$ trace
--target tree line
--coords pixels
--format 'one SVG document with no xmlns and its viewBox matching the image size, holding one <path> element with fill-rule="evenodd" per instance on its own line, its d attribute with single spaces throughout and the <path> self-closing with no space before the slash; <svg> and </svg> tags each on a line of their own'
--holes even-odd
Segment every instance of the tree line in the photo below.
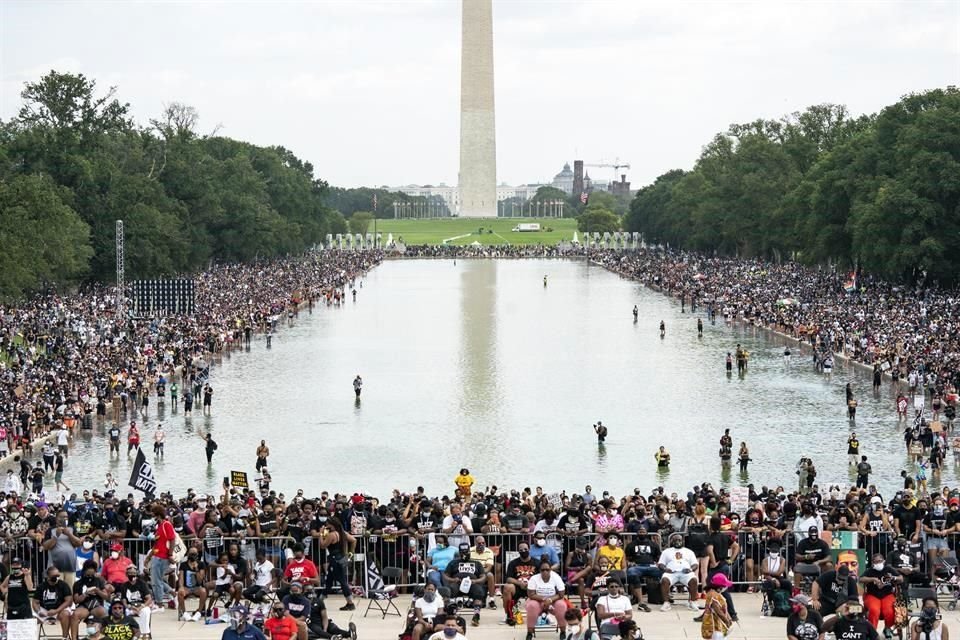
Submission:
<svg viewBox="0 0 960 640">
<path fill-rule="evenodd" d="M 262 147 L 210 133 L 205 136 L 197 132 L 198 114 L 194 108 L 174 102 L 143 126 L 130 118 L 130 105 L 117 99 L 115 87 L 100 93 L 95 81 L 80 74 L 51 72 L 36 82 L 26 83 L 22 92 L 23 106 L 16 117 L 0 124 L 0 278 L 0 298 L 9 299 L 54 286 L 65 286 L 90 281 L 113 282 L 115 270 L 115 220 L 125 221 L 125 266 L 128 279 L 160 277 L 203 269 L 212 261 L 247 261 L 303 251 L 324 240 L 327 233 L 345 233 L 348 229 L 344 216 L 330 206 L 331 188 L 315 175 L 312 165 L 282 146 Z"/>
<path fill-rule="evenodd" d="M 726 132 L 716 135 L 704 148 L 692 171 L 671 170 L 638 191 L 624 220 L 626 230 L 643 232 L 645 241 L 709 253 L 786 259 L 856 268 L 899 282 L 937 281 L 948 286 L 960 282 L 960 91 L 952 87 L 908 95 L 874 115 L 852 117 L 843 105 L 817 105 L 778 120 L 761 120 L 731 126 Z"/>
</svg>

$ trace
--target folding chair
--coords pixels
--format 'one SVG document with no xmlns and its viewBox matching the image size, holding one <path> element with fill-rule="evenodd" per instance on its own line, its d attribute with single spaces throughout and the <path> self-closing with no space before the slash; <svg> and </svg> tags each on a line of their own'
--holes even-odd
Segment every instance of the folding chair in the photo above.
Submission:
<svg viewBox="0 0 960 640">
<path fill-rule="evenodd" d="M 399 594 L 396 584 L 402 578 L 402 572 L 400 568 L 392 567 L 386 567 L 382 570 L 381 575 L 385 582 L 383 589 L 376 590 L 372 589 L 368 590 L 367 594 L 368 600 L 368 606 L 363 616 L 366 617 L 372 607 L 376 607 L 382 615 L 382 620 L 388 615 L 404 616 L 393 601 Z M 393 584 L 387 582 L 392 580 Z"/>
<path fill-rule="evenodd" d="M 914 586 L 908 586 L 907 593 L 908 601 L 912 606 L 915 601 L 917 608 L 922 602 L 922 600 L 928 598 L 937 599 L 937 592 L 934 588 Z"/>
</svg>

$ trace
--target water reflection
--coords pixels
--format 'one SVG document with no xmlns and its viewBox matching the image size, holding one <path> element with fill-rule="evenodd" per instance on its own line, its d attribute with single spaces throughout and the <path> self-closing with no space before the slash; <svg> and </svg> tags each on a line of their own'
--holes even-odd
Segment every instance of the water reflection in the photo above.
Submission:
<svg viewBox="0 0 960 640">
<path fill-rule="evenodd" d="M 419 483 L 436 493 L 449 493 L 458 468 L 469 467 L 479 486 L 521 487 L 538 484 L 550 491 L 591 485 L 616 492 L 661 485 L 682 492 L 699 483 L 796 485 L 795 464 L 800 455 L 814 459 L 820 485 L 848 484 L 853 478 L 846 459 L 847 421 L 844 385 L 850 381 L 858 402 L 856 431 L 875 471 L 871 478 L 886 493 L 901 485 L 899 470 L 915 471 L 908 463 L 889 385 L 873 394 L 871 376 L 838 362 L 831 379 L 814 371 L 809 356 L 794 341 L 775 338 L 753 328 L 708 322 L 703 315 L 680 314 L 680 304 L 583 261 L 427 261 L 389 262 L 369 274 L 356 302 L 301 315 L 275 335 L 270 350 L 262 337 L 213 366 L 211 383 L 215 390 L 212 416 L 187 416 L 167 403 L 139 421 L 144 443 L 152 443 L 154 426 L 162 421 L 167 435 L 165 460 L 155 466 L 161 490 L 183 491 L 188 487 L 218 493 L 221 478 L 232 470 L 253 471 L 254 450 L 262 437 L 269 443 L 274 488 L 288 493 L 298 487 L 386 494 L 394 487 L 411 492 Z M 111 469 L 123 485 L 131 472 L 129 458 L 109 460 L 104 423 L 75 439 L 64 478 L 72 488 L 103 487 L 104 472 Z M 753 459 L 747 476 L 720 466 L 716 445 L 726 427 L 737 442 L 746 441 Z M 752 354 L 743 377 L 725 373 L 725 357 L 739 342 Z M 208 468 L 199 432 L 212 432 L 221 447 Z M 599 419 L 610 429 L 605 445 L 593 452 L 597 435 L 588 427 Z M 658 469 L 652 456 L 661 444 L 673 454 L 670 469 Z M 355 405 L 351 381 L 359 372 L 365 381 L 361 407 Z M 957 470 L 949 465 L 940 473 L 944 484 L 956 484 Z M 657 329 L 662 318 L 668 330 L 662 340 Z M 704 318 L 701 337 L 696 318 Z"/>
</svg>

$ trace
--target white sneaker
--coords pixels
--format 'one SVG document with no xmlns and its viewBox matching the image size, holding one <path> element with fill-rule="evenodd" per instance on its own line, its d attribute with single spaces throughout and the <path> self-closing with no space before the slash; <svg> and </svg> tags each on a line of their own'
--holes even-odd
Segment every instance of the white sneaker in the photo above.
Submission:
<svg viewBox="0 0 960 640">
<path fill-rule="evenodd" d="M 693 611 L 699 612 L 700 610 L 696 603 L 692 600 L 688 600 L 687 604 L 687 608 Z"/>
<path fill-rule="evenodd" d="M 198 610 L 193 614 L 192 619 L 193 621 L 198 622 L 202 620 L 203 618 L 203 614 Z"/>
<path fill-rule="evenodd" d="M 186 622 L 193 621 L 194 619 L 192 614 L 185 612 L 180 616 L 180 621 Z"/>
<path fill-rule="evenodd" d="M 671 610 L 671 606 L 669 602 L 665 602 L 660 606 L 660 611 L 664 612 L 669 611 Z"/>
</svg>

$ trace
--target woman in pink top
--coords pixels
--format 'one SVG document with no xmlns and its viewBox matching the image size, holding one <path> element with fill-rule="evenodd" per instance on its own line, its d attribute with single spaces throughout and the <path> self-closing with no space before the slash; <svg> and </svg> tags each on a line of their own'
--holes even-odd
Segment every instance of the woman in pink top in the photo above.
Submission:
<svg viewBox="0 0 960 640">
<path fill-rule="evenodd" d="M 604 509 L 604 511 L 598 515 L 594 523 L 595 532 L 598 534 L 597 547 L 606 544 L 606 534 L 623 531 L 625 526 L 624 520 L 621 514 L 616 510 L 612 501 L 607 500 L 601 503 Z"/>
</svg>

